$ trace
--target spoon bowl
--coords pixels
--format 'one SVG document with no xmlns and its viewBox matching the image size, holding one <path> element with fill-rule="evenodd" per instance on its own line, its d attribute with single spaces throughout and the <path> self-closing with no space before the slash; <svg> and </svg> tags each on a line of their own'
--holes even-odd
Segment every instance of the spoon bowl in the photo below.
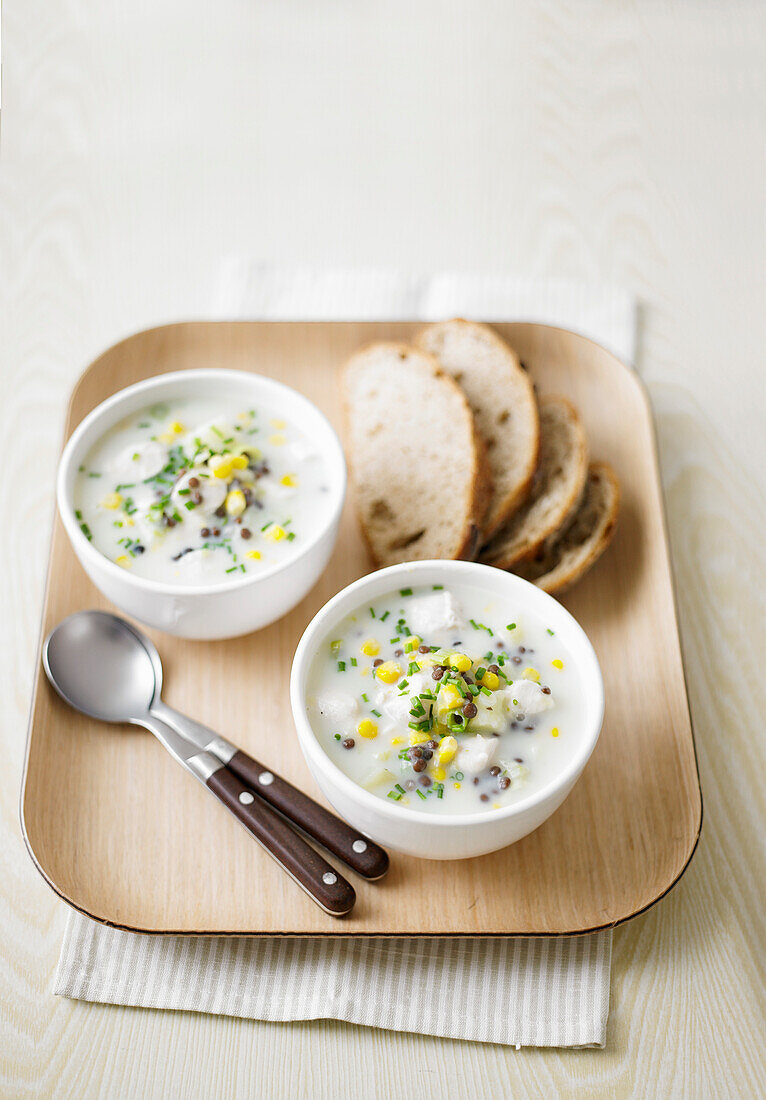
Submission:
<svg viewBox="0 0 766 1100">
<path fill-rule="evenodd" d="M 42 656 L 45 672 L 54 688 L 69 705 L 93 718 L 110 723 L 134 723 L 143 724 L 158 690 L 156 669 L 149 652 L 127 623 L 113 615 L 95 610 L 77 612 L 65 619 L 54 628 L 45 640 Z"/>
</svg>

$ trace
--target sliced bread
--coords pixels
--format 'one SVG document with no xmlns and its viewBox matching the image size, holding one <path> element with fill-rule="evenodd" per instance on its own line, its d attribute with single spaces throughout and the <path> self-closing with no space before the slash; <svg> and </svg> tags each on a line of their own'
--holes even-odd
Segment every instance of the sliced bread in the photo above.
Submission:
<svg viewBox="0 0 766 1100">
<path fill-rule="evenodd" d="M 414 559 L 475 557 L 481 541 L 481 524 L 491 496 L 491 478 L 486 453 L 464 394 L 431 355 L 402 344 L 376 343 L 354 354 L 343 369 L 342 383 L 349 461 L 361 528 L 375 563 L 381 566 Z"/>
<path fill-rule="evenodd" d="M 540 432 L 540 455 L 529 497 L 510 517 L 481 551 L 480 560 L 488 564 L 507 569 L 538 552 L 547 538 L 563 527 L 573 515 L 583 493 L 588 466 L 588 449 L 586 435 L 577 412 L 567 399 L 557 396 L 545 396 L 539 400 Z"/>
<path fill-rule="evenodd" d="M 490 328 L 481 324 L 458 319 L 430 325 L 419 333 L 416 343 L 419 348 L 435 356 L 442 366 L 463 389 L 476 419 L 476 425 L 486 444 L 493 477 L 493 494 L 485 520 L 485 537 L 489 538 L 524 500 L 529 490 L 537 463 L 539 443 L 539 423 L 536 400 L 532 384 L 515 352 Z"/>
<path fill-rule="evenodd" d="M 611 540 L 616 524 L 620 498 L 619 482 L 612 468 L 606 463 L 599 462 L 589 465 L 582 501 L 573 519 L 560 534 L 554 535 L 532 559 L 519 563 L 512 571 L 551 593 L 560 593 L 577 581 L 601 555 Z"/>
</svg>

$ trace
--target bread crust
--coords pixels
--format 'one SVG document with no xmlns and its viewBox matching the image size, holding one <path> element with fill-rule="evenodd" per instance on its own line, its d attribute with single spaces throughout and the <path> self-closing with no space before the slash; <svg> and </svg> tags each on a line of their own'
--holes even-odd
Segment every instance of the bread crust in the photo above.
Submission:
<svg viewBox="0 0 766 1100">
<path fill-rule="evenodd" d="M 427 351 L 394 341 L 376 341 L 363 346 L 354 353 L 341 368 L 339 380 L 343 415 L 343 430 L 346 443 L 346 454 L 352 483 L 357 491 L 359 485 L 351 444 L 350 420 L 352 412 L 349 402 L 347 382 L 347 373 L 356 359 L 373 350 L 390 353 L 405 359 L 413 355 L 430 367 L 434 378 L 440 385 L 448 387 L 464 413 L 473 444 L 472 455 L 472 474 L 466 520 L 463 533 L 450 557 L 471 559 L 477 554 L 483 538 L 482 524 L 492 495 L 492 479 L 484 442 L 477 431 L 473 414 L 463 391 L 451 376 L 443 370 L 437 359 Z M 371 558 L 377 567 L 392 563 L 378 549 L 358 507 L 357 516 L 361 533 Z"/>
<path fill-rule="evenodd" d="M 432 355 L 429 347 L 430 337 L 444 330 L 457 329 L 476 334 L 478 341 L 493 344 L 513 373 L 516 383 L 526 391 L 529 409 L 532 420 L 528 426 L 533 436 L 525 463 L 517 470 L 517 483 L 501 498 L 497 497 L 498 489 L 496 482 L 491 501 L 484 519 L 484 542 L 488 541 L 517 508 L 527 499 L 538 463 L 540 442 L 539 417 L 537 413 L 537 403 L 533 385 L 516 352 L 490 326 L 461 318 L 456 318 L 429 325 L 416 335 L 415 347 Z"/>
<path fill-rule="evenodd" d="M 605 488 L 606 504 L 603 513 L 599 515 L 595 527 L 586 540 L 579 546 L 579 553 L 573 555 L 570 563 L 565 569 L 558 562 L 550 569 L 537 575 L 532 562 L 520 563 L 513 571 L 525 577 L 550 594 L 559 594 L 567 590 L 582 577 L 605 551 L 613 537 L 617 522 L 621 498 L 621 489 L 616 473 L 607 462 L 592 462 L 588 469 L 588 476 L 581 507 L 587 504 L 588 485 L 601 480 Z M 579 508 L 570 524 L 560 532 L 547 552 L 552 558 L 566 538 L 579 513 Z"/>
<path fill-rule="evenodd" d="M 508 570 L 519 563 L 534 557 L 550 537 L 567 526 L 577 512 L 585 485 L 588 469 L 588 446 L 586 434 L 576 409 L 568 399 L 558 395 L 545 395 L 539 399 L 540 423 L 547 406 L 553 405 L 563 408 L 569 419 L 569 428 L 574 437 L 574 454 L 572 458 L 576 470 L 567 494 L 544 526 L 539 526 L 533 535 L 528 532 L 526 541 L 520 544 L 520 531 L 514 528 L 514 520 L 519 519 L 519 508 L 515 509 L 507 521 L 484 546 L 480 555 L 480 560 L 496 567 Z M 525 504 L 535 500 L 534 478 Z M 542 455 L 544 439 L 541 432 L 540 441 L 540 459 Z M 507 527 L 507 538 L 502 541 Z"/>
</svg>

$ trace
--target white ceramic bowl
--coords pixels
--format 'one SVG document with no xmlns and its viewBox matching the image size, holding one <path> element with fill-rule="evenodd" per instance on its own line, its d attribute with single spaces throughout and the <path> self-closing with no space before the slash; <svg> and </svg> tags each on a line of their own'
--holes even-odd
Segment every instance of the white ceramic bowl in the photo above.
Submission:
<svg viewBox="0 0 766 1100">
<path fill-rule="evenodd" d="M 147 625 L 185 638 L 218 639 L 240 635 L 262 628 L 287 613 L 309 592 L 326 566 L 335 544 L 346 491 L 346 467 L 340 440 L 324 415 L 300 393 L 278 382 L 252 373 L 221 369 L 183 371 L 160 375 L 125 388 L 96 407 L 77 427 L 65 447 L 60 464 L 57 485 L 58 509 L 75 553 L 92 581 L 114 605 Z M 307 538 L 301 551 L 287 562 L 264 568 L 251 575 L 201 587 L 154 581 L 127 572 L 101 554 L 83 534 L 74 513 L 73 494 L 78 468 L 95 442 L 120 420 L 152 403 L 210 396 L 212 403 L 224 389 L 228 397 L 241 398 L 245 407 L 267 403 L 306 434 L 322 455 L 328 478 L 327 506 L 321 526 Z"/>
<path fill-rule="evenodd" d="M 343 589 L 320 610 L 302 636 L 293 661 L 291 680 L 291 705 L 301 747 L 315 781 L 340 815 L 371 838 L 388 848 L 418 857 L 425 851 L 433 859 L 453 859 L 479 856 L 510 845 L 538 827 L 561 805 L 580 775 L 597 742 L 603 719 L 604 700 L 602 675 L 594 649 L 581 627 L 556 600 L 522 578 L 488 566 L 462 561 L 426 561 L 393 566 L 368 575 Z M 507 599 L 516 614 L 528 609 L 555 630 L 583 683 L 584 710 L 580 718 L 578 750 L 557 778 L 528 796 L 502 809 L 465 814 L 437 815 L 422 813 L 378 797 L 353 782 L 327 755 L 312 729 L 307 713 L 306 686 L 314 655 L 335 636 L 336 627 L 347 615 L 404 586 L 435 584 L 450 585 L 472 584 L 487 589 L 494 596 Z"/>
</svg>

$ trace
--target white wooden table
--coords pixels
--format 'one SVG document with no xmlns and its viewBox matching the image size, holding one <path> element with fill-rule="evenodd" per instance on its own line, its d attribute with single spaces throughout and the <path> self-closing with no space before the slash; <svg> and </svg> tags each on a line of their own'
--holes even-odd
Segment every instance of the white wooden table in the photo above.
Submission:
<svg viewBox="0 0 766 1100">
<path fill-rule="evenodd" d="M 766 9 L 755 0 L 657 4 L 537 0 L 391 0 L 386 3 L 102 0 L 6 0 L 3 10 L 2 159 L 0 163 L 0 327 L 3 551 L 0 593 L 3 782 L 0 791 L 0 1094 L 4 1096 L 389 1096 L 455 1095 L 754 1096 L 764 1094 L 763 1001 L 763 559 L 763 447 L 766 217 Z M 705 804 L 702 842 L 689 870 L 667 900 L 616 933 L 608 1049 L 600 1052 L 514 1051 L 325 1022 L 285 1025 L 69 1003 L 49 994 L 66 912 L 33 869 L 21 843 L 16 809 L 65 397 L 79 371 L 100 349 L 138 327 L 208 312 L 221 259 L 237 251 L 282 263 L 482 268 L 616 282 L 632 288 L 645 303 L 640 360 L 656 413 L 688 677 Z"/>
</svg>

